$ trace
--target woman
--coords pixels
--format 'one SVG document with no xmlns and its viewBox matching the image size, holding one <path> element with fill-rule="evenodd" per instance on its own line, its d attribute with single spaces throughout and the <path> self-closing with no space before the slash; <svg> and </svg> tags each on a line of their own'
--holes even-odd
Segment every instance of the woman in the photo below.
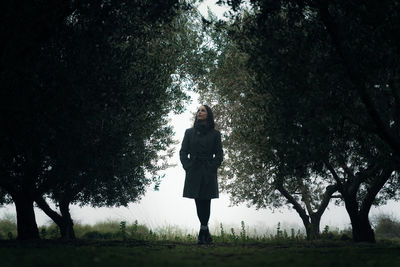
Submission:
<svg viewBox="0 0 400 267">
<path fill-rule="evenodd" d="M 198 239 L 198 244 L 210 244 L 212 240 L 208 227 L 208 223 L 210 215 L 210 209 L 211 199 L 219 197 L 217 178 L 217 168 L 220 166 L 223 159 L 223 153 L 221 141 L 221 135 L 219 131 L 215 130 L 215 126 L 213 114 L 210 108 L 206 105 L 202 105 L 197 111 L 193 128 L 190 128 L 186 130 L 180 151 L 180 159 L 186 174 L 183 193 L 183 197 L 195 199 L 197 214 L 201 224 Z"/>
</svg>

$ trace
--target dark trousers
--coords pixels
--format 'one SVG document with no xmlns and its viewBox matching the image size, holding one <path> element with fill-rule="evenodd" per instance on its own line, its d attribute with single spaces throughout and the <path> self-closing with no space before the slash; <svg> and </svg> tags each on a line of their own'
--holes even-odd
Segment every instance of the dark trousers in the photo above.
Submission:
<svg viewBox="0 0 400 267">
<path fill-rule="evenodd" d="M 197 212 L 198 217 L 201 223 L 201 225 L 206 226 L 208 225 L 208 223 L 210 215 L 210 207 L 211 199 L 195 199 L 196 206 Z"/>
</svg>

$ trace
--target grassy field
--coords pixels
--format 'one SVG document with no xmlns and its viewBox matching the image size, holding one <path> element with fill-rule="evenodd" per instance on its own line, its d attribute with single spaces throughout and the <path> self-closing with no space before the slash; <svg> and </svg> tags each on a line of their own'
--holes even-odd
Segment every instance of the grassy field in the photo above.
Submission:
<svg viewBox="0 0 400 267">
<path fill-rule="evenodd" d="M 0 219 L 0 267 L 49 266 L 61 267 L 66 266 L 109 266 L 113 267 L 122 266 L 223 266 L 282 266 L 360 266 L 364 267 L 373 266 L 400 266 L 400 223 L 388 217 L 383 217 L 376 226 L 375 231 L 378 242 L 374 244 L 356 244 L 351 241 L 351 229 L 342 230 L 325 227 L 321 234 L 321 240 L 313 241 L 306 241 L 303 233 L 294 229 L 282 229 L 279 222 L 275 231 L 254 236 L 243 221 L 238 229 L 227 228 L 221 224 L 213 230 L 214 245 L 200 246 L 196 245 L 197 233 L 188 232 L 176 227 L 168 227 L 152 230 L 136 221 L 130 225 L 123 221 L 112 221 L 100 222 L 94 225 L 85 225 L 75 224 L 76 241 L 65 242 L 60 240 L 60 234 L 58 228 L 53 224 L 39 227 L 41 240 L 33 242 L 20 242 L 16 240 L 16 221 L 8 218 Z"/>
<path fill-rule="evenodd" d="M 15 241 L 8 241 L 2 240 L 0 244 L 1 267 L 18 266 L 98 266 L 224 266 L 320 266 L 400 266 L 400 245 L 379 243 L 374 245 L 366 244 L 355 244 L 348 242 L 337 241 L 327 242 L 289 242 L 251 243 L 244 245 L 225 243 L 203 246 L 199 246 L 193 243 L 158 241 L 78 241 L 71 243 L 47 240 L 35 242 L 22 243 Z"/>
</svg>

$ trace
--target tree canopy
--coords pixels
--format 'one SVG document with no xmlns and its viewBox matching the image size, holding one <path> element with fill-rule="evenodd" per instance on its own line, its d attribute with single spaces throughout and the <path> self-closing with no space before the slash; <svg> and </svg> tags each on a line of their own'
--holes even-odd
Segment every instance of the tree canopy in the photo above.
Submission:
<svg viewBox="0 0 400 267">
<path fill-rule="evenodd" d="M 298 212 L 307 230 L 307 220 L 311 219 L 311 226 L 319 234 L 319 220 L 333 193 L 338 190 L 352 221 L 354 241 L 374 241 L 373 233 L 369 224 L 368 215 L 371 205 L 379 200 L 395 197 L 398 187 L 390 188 L 397 181 L 398 159 L 396 148 L 385 134 L 396 136 L 396 96 L 399 88 L 388 82 L 398 76 L 398 68 L 389 57 L 394 55 L 386 50 L 379 41 L 384 34 L 380 31 L 392 31 L 395 26 L 382 22 L 373 21 L 374 33 L 372 37 L 364 29 L 369 27 L 368 21 L 358 19 L 364 15 L 361 9 L 356 12 L 346 10 L 352 6 L 339 1 L 251 1 L 251 8 L 234 14 L 233 22 L 222 28 L 220 22 L 215 23 L 215 28 L 220 31 L 227 41 L 221 43 L 218 38 L 214 38 L 223 50 L 214 71 L 210 72 L 211 85 L 202 87 L 200 91 L 204 97 L 215 101 L 220 117 L 219 123 L 226 131 L 225 146 L 228 150 L 228 159 L 224 170 L 225 188 L 231 195 L 234 202 L 247 202 L 258 207 L 279 206 L 287 202 Z M 351 41 L 351 46 L 345 49 L 346 55 L 358 60 L 347 62 L 324 20 L 321 8 L 326 7 L 336 15 L 335 21 L 364 31 L 349 33 L 342 41 Z M 382 40 L 394 50 L 393 35 Z M 375 40 L 367 50 L 363 45 L 369 37 Z M 240 10 L 240 1 L 232 1 L 233 10 Z M 389 10 L 393 2 L 388 1 L 385 8 L 380 7 L 380 11 Z M 378 123 L 384 123 L 386 128 L 379 128 Z M 363 64 L 361 69 L 351 64 Z M 379 66 L 372 62 L 382 62 Z M 389 179 L 390 185 L 384 186 Z"/>
<path fill-rule="evenodd" d="M 199 39 L 188 18 L 191 11 L 191 5 L 182 1 L 78 1 L 40 2 L 4 1 L 1 15 L 8 27 L 2 27 L 3 35 L 7 37 L 2 45 L 1 78 L 2 89 L 1 128 L 1 176 L 0 185 L 10 195 L 17 208 L 19 239 L 38 237 L 32 204 L 33 200 L 61 227 L 64 222 L 65 234 L 73 227 L 67 205 L 74 203 L 102 206 L 126 205 L 141 198 L 150 184 L 161 182 L 158 171 L 167 167 L 165 159 L 171 155 L 170 146 L 173 142 L 173 131 L 167 120 L 169 112 L 182 112 L 186 98 L 181 81 L 187 75 L 185 66 L 197 53 Z M 51 209 L 45 200 L 48 196 L 60 207 L 61 215 Z"/>
</svg>

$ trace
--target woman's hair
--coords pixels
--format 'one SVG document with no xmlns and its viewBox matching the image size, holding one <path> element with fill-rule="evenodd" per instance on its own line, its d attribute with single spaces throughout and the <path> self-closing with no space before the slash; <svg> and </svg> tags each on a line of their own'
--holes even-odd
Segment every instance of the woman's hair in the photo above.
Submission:
<svg viewBox="0 0 400 267">
<path fill-rule="evenodd" d="M 214 129 L 215 127 L 215 125 L 213 113 L 210 107 L 206 105 L 201 105 L 204 106 L 206 108 L 207 112 L 207 116 L 206 123 L 209 129 Z M 196 128 L 198 124 L 197 116 L 197 112 L 196 112 L 194 124 L 194 128 Z"/>
</svg>

